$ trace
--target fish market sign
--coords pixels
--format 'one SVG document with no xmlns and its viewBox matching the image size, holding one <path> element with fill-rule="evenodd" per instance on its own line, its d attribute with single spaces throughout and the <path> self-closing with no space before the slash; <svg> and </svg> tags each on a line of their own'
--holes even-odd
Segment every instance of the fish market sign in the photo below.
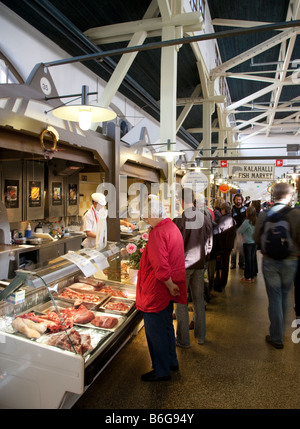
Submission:
<svg viewBox="0 0 300 429">
<path fill-rule="evenodd" d="M 263 165 L 265 164 L 229 164 L 228 167 L 228 177 L 232 176 L 232 180 L 239 181 L 252 181 L 250 180 L 259 181 L 270 181 L 274 180 L 275 165 L 269 164 Z"/>
</svg>

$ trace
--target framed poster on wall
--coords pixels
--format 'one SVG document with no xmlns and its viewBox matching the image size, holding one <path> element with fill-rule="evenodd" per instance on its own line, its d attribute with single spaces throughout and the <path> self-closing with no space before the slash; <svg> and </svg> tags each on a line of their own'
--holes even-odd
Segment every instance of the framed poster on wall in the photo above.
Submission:
<svg viewBox="0 0 300 429">
<path fill-rule="evenodd" d="M 29 181 L 29 207 L 41 207 L 41 182 L 31 181 Z"/>
<path fill-rule="evenodd" d="M 77 205 L 77 184 L 69 184 L 69 205 Z"/>
<path fill-rule="evenodd" d="M 52 185 L 52 204 L 53 206 L 57 206 L 62 205 L 62 183 L 60 182 L 53 182 Z"/>
<path fill-rule="evenodd" d="M 5 204 L 6 208 L 19 208 L 19 195 L 20 191 L 19 186 L 19 180 L 5 180 L 4 187 Z"/>
</svg>

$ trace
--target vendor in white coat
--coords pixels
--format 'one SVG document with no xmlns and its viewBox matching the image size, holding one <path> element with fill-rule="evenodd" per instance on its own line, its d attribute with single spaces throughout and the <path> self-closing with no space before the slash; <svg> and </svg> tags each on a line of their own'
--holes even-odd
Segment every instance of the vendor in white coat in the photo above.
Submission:
<svg viewBox="0 0 300 429">
<path fill-rule="evenodd" d="M 106 203 L 106 199 L 104 194 L 100 193 L 93 193 L 91 196 L 92 200 L 92 204 L 91 208 L 87 211 L 83 218 L 83 222 L 82 229 L 88 237 L 81 243 L 84 248 L 96 248 L 101 251 L 106 246 L 107 242 L 107 210 L 105 207 Z"/>
</svg>

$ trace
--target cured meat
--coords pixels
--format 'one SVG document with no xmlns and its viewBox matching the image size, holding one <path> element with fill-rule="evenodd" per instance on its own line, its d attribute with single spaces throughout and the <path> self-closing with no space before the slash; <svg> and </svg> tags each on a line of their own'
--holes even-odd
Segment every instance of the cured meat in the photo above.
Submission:
<svg viewBox="0 0 300 429">
<path fill-rule="evenodd" d="M 118 319 L 116 318 L 104 315 L 102 316 L 96 316 L 91 322 L 94 326 L 108 329 L 112 329 L 118 322 Z"/>
<path fill-rule="evenodd" d="M 77 279 L 77 281 L 82 283 L 86 285 L 89 285 L 94 287 L 94 290 L 99 291 L 100 288 L 106 285 L 105 284 L 103 281 L 102 281 L 95 279 L 89 278 L 85 278 L 81 276 L 80 275 Z"/>
<path fill-rule="evenodd" d="M 127 298 L 127 296 L 123 291 L 116 289 L 113 288 L 109 286 L 106 286 L 102 288 L 101 291 L 103 293 L 109 294 L 111 296 L 116 297 L 120 297 Z"/>
<path fill-rule="evenodd" d="M 59 294 L 58 293 L 58 297 L 75 300 L 81 300 L 87 302 L 97 303 L 102 299 L 98 296 L 93 294 L 83 293 L 78 292 L 69 288 L 67 288 L 64 290 Z"/>
<path fill-rule="evenodd" d="M 23 334 L 27 337 L 30 338 L 40 338 L 40 333 L 35 329 L 33 329 L 29 327 L 25 324 L 23 319 L 19 317 L 18 317 L 13 320 L 12 325 L 14 329 Z"/>
<path fill-rule="evenodd" d="M 121 311 L 123 312 L 127 312 L 129 310 L 130 306 L 120 301 L 117 301 L 113 302 L 108 302 L 105 306 L 104 304 L 104 308 L 111 310 Z"/>
<path fill-rule="evenodd" d="M 77 282 L 68 286 L 72 289 L 77 289 L 83 292 L 87 292 L 92 291 L 92 292 L 96 290 L 94 286 L 85 283 L 81 283 Z"/>
</svg>

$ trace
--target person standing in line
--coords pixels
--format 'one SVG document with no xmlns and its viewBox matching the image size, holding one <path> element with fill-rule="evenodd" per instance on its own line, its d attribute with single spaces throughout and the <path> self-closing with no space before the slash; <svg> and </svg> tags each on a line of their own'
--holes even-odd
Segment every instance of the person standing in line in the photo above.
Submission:
<svg viewBox="0 0 300 429">
<path fill-rule="evenodd" d="M 238 229 L 245 219 L 246 215 L 246 208 L 243 204 L 244 199 L 241 194 L 235 194 L 233 198 L 232 212 L 232 216 L 235 221 Z M 243 250 L 240 241 L 240 237 L 237 233 L 231 256 L 231 269 L 235 269 L 236 265 L 237 253 L 239 253 L 239 267 L 244 269 L 244 259 Z"/>
<path fill-rule="evenodd" d="M 260 200 L 254 200 L 251 202 L 251 206 L 253 206 L 255 208 L 256 212 L 256 216 L 258 216 L 262 209 L 261 207 L 261 203 Z"/>
<path fill-rule="evenodd" d="M 254 200 L 251 202 L 251 206 L 255 207 L 256 212 L 256 216 L 257 218 L 259 214 L 262 210 L 261 200 Z M 254 277 L 257 277 L 258 271 L 257 253 L 256 251 L 255 254 L 255 262 Z"/>
<path fill-rule="evenodd" d="M 210 292 L 212 291 L 213 287 L 214 278 L 216 270 L 216 247 L 214 244 L 214 238 L 213 240 L 213 245 L 212 250 L 209 256 L 209 259 L 207 263 L 207 269 L 209 285 L 208 286 L 208 291 L 210 297 Z M 214 202 L 213 208 L 215 219 L 213 223 L 213 236 L 214 234 L 214 228 L 222 215 L 221 212 L 221 205 L 226 201 L 222 198 L 217 198 Z"/>
<path fill-rule="evenodd" d="M 105 207 L 106 203 L 106 199 L 104 194 L 100 193 L 94 193 L 91 195 L 92 201 L 92 205 L 90 209 L 86 212 L 83 218 L 83 224 L 81 229 L 84 231 L 87 237 L 82 243 L 83 248 L 97 248 L 102 249 L 106 246 L 107 240 L 107 211 Z"/>
<path fill-rule="evenodd" d="M 289 292 L 296 273 L 298 261 L 298 255 L 300 251 L 300 211 L 296 209 L 292 209 L 285 215 L 289 223 L 293 245 L 291 250 L 289 256 L 284 259 L 274 259 L 263 253 L 261 243 L 261 238 L 263 233 L 264 223 L 268 215 L 275 213 L 285 208 L 292 200 L 293 188 L 287 183 L 281 182 L 275 184 L 273 190 L 273 195 L 275 203 L 268 212 L 261 212 L 258 218 L 255 226 L 254 237 L 255 243 L 260 246 L 263 254 L 262 268 L 268 300 L 268 313 L 270 322 L 269 335 L 266 336 L 266 342 L 277 349 L 282 349 L 284 346 L 284 332 L 288 298 Z"/>
<path fill-rule="evenodd" d="M 215 217 L 215 221 L 216 223 L 221 216 L 222 216 L 221 211 L 221 205 L 225 203 L 225 199 L 223 198 L 217 198 L 214 203 L 213 209 Z"/>
<path fill-rule="evenodd" d="M 183 237 L 185 257 L 186 281 L 188 287 L 190 291 L 193 304 L 194 332 L 194 336 L 199 344 L 204 344 L 206 332 L 205 299 L 204 298 L 204 270 L 206 259 L 212 248 L 212 223 L 208 216 L 204 214 L 204 211 L 194 206 L 194 194 L 191 188 L 182 188 L 182 206 L 184 210 L 181 216 L 174 218 L 173 221 L 179 229 Z M 176 345 L 185 348 L 190 348 L 189 319 L 188 304 L 177 304 L 175 312 L 177 321 L 176 340 Z"/>
<path fill-rule="evenodd" d="M 235 221 L 231 214 L 231 206 L 229 202 L 221 204 L 221 212 L 222 216 L 220 217 L 214 229 L 214 245 L 218 260 L 216 263 L 221 265 L 221 277 L 219 287 L 221 292 L 227 285 L 229 268 L 230 255 L 233 248 L 236 235 L 236 230 L 237 226 Z"/>
<path fill-rule="evenodd" d="M 179 367 L 177 358 L 173 320 L 173 302 L 187 305 L 187 292 L 185 270 L 184 247 L 182 236 L 178 228 L 167 215 L 161 202 L 157 200 L 150 200 L 143 215 L 145 219 L 150 225 L 152 229 L 149 234 L 149 238 L 141 257 L 136 290 L 136 308 L 143 312 L 145 331 L 153 369 L 140 377 L 142 381 L 149 382 L 168 381 L 171 377 L 171 371 L 178 371 Z"/>
<path fill-rule="evenodd" d="M 245 266 L 244 273 L 244 277 L 240 279 L 243 282 L 250 283 L 254 282 L 254 278 L 257 273 L 256 268 L 256 245 L 254 241 L 253 236 L 256 220 L 256 209 L 252 206 L 248 206 L 246 212 L 246 218 L 240 227 L 238 228 L 237 233 L 242 234 L 244 240 L 243 247 Z"/>
</svg>

